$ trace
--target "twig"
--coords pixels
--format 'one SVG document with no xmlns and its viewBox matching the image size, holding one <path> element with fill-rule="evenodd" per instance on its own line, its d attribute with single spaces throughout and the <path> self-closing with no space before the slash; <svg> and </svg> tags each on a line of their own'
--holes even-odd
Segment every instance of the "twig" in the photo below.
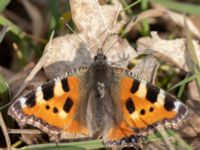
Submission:
<svg viewBox="0 0 200 150">
<path fill-rule="evenodd" d="M 8 129 L 8 133 L 13 134 L 41 134 L 43 133 L 39 130 L 35 129 Z"/>
<path fill-rule="evenodd" d="M 132 28 L 134 26 L 139 22 L 147 18 L 150 19 L 148 18 L 153 18 L 163 16 L 164 12 L 158 9 L 150 9 L 141 13 L 136 17 L 133 17 L 130 22 L 129 22 L 124 30 L 123 36 L 124 35 L 129 32 Z"/>
<path fill-rule="evenodd" d="M 13 144 L 12 143 L 12 148 L 16 148 L 17 147 L 23 143 L 20 139 L 19 141 L 18 141 Z"/>
<path fill-rule="evenodd" d="M 3 26 L 3 28 L 0 34 L 0 43 L 1 43 L 6 33 L 8 32 L 9 28 L 8 26 Z"/>
<path fill-rule="evenodd" d="M 2 113 L 0 111 L 0 125 L 4 135 L 6 141 L 7 149 L 11 150 L 9 149 L 11 149 L 11 144 L 8 132 L 7 133 L 7 129 L 5 123 L 3 119 Z"/>
</svg>

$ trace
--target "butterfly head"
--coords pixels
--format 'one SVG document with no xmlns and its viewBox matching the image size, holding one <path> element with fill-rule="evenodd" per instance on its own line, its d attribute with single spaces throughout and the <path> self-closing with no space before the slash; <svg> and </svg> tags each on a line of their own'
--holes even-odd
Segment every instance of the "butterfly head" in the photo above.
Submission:
<svg viewBox="0 0 200 150">
<path fill-rule="evenodd" d="M 105 55 L 104 56 L 102 49 L 98 49 L 97 54 L 94 58 L 94 62 L 97 64 L 102 65 L 107 64 L 106 60 L 107 62 L 107 59 Z"/>
</svg>

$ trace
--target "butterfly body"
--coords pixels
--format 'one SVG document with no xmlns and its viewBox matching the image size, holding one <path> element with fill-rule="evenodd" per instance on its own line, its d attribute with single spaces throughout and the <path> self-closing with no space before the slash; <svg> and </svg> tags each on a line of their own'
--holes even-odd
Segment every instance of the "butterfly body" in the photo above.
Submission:
<svg viewBox="0 0 200 150">
<path fill-rule="evenodd" d="M 187 107 L 173 96 L 165 92 L 161 89 L 143 80 L 138 78 L 130 72 L 125 69 L 112 67 L 107 62 L 106 57 L 101 50 L 98 50 L 93 62 L 89 68 L 81 68 L 72 70 L 72 72 L 68 72 L 64 77 L 56 79 L 41 86 L 24 97 L 19 98 L 9 109 L 9 114 L 18 122 L 22 125 L 30 124 L 42 130 L 57 140 L 64 139 L 89 138 L 102 138 L 105 144 L 109 146 L 117 145 L 122 147 L 135 145 L 140 141 L 141 137 L 146 136 L 163 126 L 171 128 L 176 128 L 181 120 L 187 115 Z"/>
<path fill-rule="evenodd" d="M 86 98 L 82 101 L 87 103 L 81 105 L 80 103 L 80 107 L 84 106 L 84 110 L 79 113 L 85 112 L 85 114 L 81 117 L 85 119 L 81 119 L 86 121 L 86 123 L 89 129 L 90 133 L 89 133 L 91 137 L 99 137 L 104 136 L 102 135 L 108 131 L 105 131 L 111 127 L 108 126 L 113 125 L 114 121 L 114 120 L 118 122 L 123 119 L 120 110 L 120 105 L 117 103 L 119 100 L 120 95 L 116 96 L 119 92 L 115 86 L 118 81 L 118 80 L 115 79 L 118 78 L 111 68 L 107 63 L 105 55 L 101 53 L 99 53 L 94 59 L 94 63 L 89 67 L 87 73 L 81 78 L 80 79 L 82 84 L 80 84 L 80 90 L 85 89 L 80 93 L 85 93 L 83 97 Z M 79 119 L 77 120 L 80 120 L 80 116 Z"/>
</svg>

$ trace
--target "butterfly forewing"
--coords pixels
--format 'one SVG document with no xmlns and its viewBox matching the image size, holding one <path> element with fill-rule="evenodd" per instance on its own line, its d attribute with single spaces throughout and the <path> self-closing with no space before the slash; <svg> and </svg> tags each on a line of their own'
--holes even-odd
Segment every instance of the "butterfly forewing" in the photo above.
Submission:
<svg viewBox="0 0 200 150">
<path fill-rule="evenodd" d="M 84 125 L 79 123 L 77 120 L 74 120 L 74 116 L 76 115 L 77 108 L 79 104 L 80 98 L 79 93 L 79 87 L 81 78 L 87 70 L 83 69 L 80 69 L 78 70 L 74 70 L 71 74 L 66 76 L 63 78 L 59 78 L 49 82 L 39 87 L 34 91 L 33 91 L 26 96 L 18 98 L 15 103 L 9 108 L 9 114 L 18 121 L 21 125 L 28 124 L 32 125 L 39 128 L 50 135 L 61 135 L 61 132 L 71 135 L 67 138 L 72 138 L 78 136 L 76 135 L 88 136 L 88 131 Z"/>
</svg>

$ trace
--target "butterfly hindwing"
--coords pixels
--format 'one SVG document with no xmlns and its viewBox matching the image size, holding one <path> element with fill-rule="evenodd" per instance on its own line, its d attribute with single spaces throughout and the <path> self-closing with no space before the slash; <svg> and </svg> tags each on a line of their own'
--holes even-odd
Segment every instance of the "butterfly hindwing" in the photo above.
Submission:
<svg viewBox="0 0 200 150">
<path fill-rule="evenodd" d="M 21 125 L 25 124 L 29 124 L 39 128 L 50 135 L 55 136 L 63 134 L 63 136 L 70 136 L 69 138 L 80 136 L 88 136 L 88 132 L 87 127 L 83 124 L 79 123 L 78 120 L 74 119 L 76 114 L 77 108 L 79 104 L 80 98 L 80 94 L 79 82 L 81 82 L 81 76 L 87 71 L 83 69 L 75 70 L 76 73 L 72 73 L 61 79 L 56 79 L 45 84 L 39 87 L 34 91 L 33 91 L 24 97 L 19 98 L 9 109 L 9 114 L 18 121 Z"/>
</svg>

